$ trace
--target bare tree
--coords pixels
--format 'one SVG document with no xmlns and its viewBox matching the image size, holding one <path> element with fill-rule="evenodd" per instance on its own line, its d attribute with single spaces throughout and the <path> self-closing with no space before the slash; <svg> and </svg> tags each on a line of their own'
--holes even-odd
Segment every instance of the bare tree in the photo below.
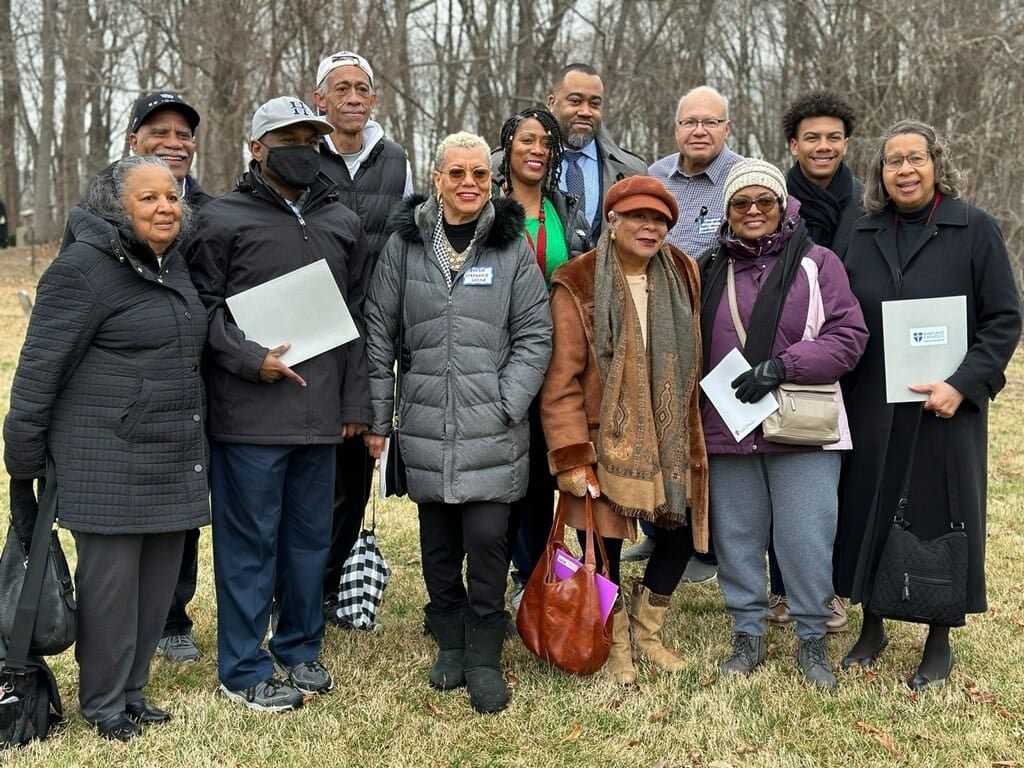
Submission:
<svg viewBox="0 0 1024 768">
<path fill-rule="evenodd" d="M 619 143 L 651 161 L 676 150 L 671 121 L 679 95 L 698 84 L 713 84 L 730 99 L 733 149 L 786 165 L 789 161 L 779 119 L 790 101 L 811 89 L 829 88 L 845 94 L 861 118 L 848 156 L 855 171 L 863 174 L 875 136 L 898 118 L 916 117 L 944 129 L 970 177 L 967 195 L 998 217 L 1021 273 L 1024 262 L 1024 77 L 1024 6 L 1017 0 L 978 0 L 966 14 L 959 0 L 740 0 L 727 4 L 706 0 L 354 0 L 327 5 L 309 0 L 141 0 L 125 6 L 97 0 L 0 0 L 0 161 L 5 199 L 13 222 L 23 201 L 35 209 L 40 233 L 54 198 L 58 223 L 86 177 L 124 149 L 126 119 L 132 100 L 144 91 L 169 88 L 183 92 L 203 115 L 198 134 L 197 174 L 212 193 L 226 192 L 245 165 L 248 121 L 258 103 L 286 92 L 310 100 L 316 64 L 326 53 L 347 49 L 365 54 L 375 66 L 378 105 L 374 116 L 409 153 L 419 189 L 428 189 L 432 147 L 446 132 L 469 128 L 496 144 L 499 125 L 508 115 L 547 96 L 554 72 L 569 61 L 585 61 L 601 71 L 606 87 L 605 123 Z"/>
</svg>

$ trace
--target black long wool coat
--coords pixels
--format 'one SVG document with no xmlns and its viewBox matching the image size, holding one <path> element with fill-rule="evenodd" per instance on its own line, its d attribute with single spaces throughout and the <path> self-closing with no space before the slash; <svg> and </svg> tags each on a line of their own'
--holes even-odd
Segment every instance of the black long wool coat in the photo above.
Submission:
<svg viewBox="0 0 1024 768">
<path fill-rule="evenodd" d="M 984 574 L 986 527 L 987 444 L 988 403 L 1005 385 L 1004 371 L 1021 337 L 1021 306 L 1002 234 L 993 219 L 981 210 L 947 196 L 940 201 L 905 268 L 899 268 L 893 210 L 862 218 L 856 226 L 845 261 L 853 291 L 861 304 L 871 338 L 857 367 L 844 382 L 844 395 L 853 438 L 853 450 L 844 467 L 840 491 L 840 520 L 836 550 L 836 592 L 870 606 L 870 595 L 885 536 L 891 523 L 909 457 L 911 436 L 920 404 L 886 405 L 881 324 L 881 300 L 967 295 L 968 352 L 958 370 L 947 381 L 966 398 L 952 419 L 938 419 L 930 412 L 924 412 L 914 459 L 908 518 L 917 536 L 931 539 L 949 531 L 949 510 L 954 504 L 963 515 L 969 543 L 968 612 L 983 612 L 987 609 Z"/>
</svg>

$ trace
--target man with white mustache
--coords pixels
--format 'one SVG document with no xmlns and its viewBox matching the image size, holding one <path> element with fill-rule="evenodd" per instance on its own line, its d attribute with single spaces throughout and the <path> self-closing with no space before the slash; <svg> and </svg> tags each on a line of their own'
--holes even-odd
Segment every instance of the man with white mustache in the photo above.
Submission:
<svg viewBox="0 0 1024 768">
<path fill-rule="evenodd" d="M 191 173 L 196 147 L 195 131 L 200 121 L 199 113 L 178 94 L 170 91 L 163 91 L 143 95 L 135 104 L 129 128 L 128 143 L 133 154 L 157 156 L 165 162 L 178 182 L 181 194 L 196 211 L 213 197 L 203 191 Z"/>
<path fill-rule="evenodd" d="M 137 100 L 130 120 L 128 142 L 133 154 L 158 156 L 170 169 L 178 184 L 182 196 L 195 212 L 213 198 L 202 189 L 190 173 L 196 150 L 195 130 L 200 121 L 199 113 L 178 94 L 170 91 L 162 91 L 144 95 Z M 199 528 L 186 532 L 182 561 L 171 607 L 157 651 L 169 662 L 183 663 L 197 660 L 201 654 L 192 637 L 193 622 L 187 612 L 187 606 L 195 595 L 197 583 Z"/>
</svg>

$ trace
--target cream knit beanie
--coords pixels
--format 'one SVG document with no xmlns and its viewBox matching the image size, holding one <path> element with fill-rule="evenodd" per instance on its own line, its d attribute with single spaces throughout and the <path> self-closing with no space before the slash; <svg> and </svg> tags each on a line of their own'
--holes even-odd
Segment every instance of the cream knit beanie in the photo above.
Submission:
<svg viewBox="0 0 1024 768">
<path fill-rule="evenodd" d="M 782 207 L 785 211 L 787 193 L 787 189 L 784 175 L 776 166 L 763 160 L 752 158 L 744 158 L 733 165 L 727 176 L 724 189 L 724 203 L 725 215 L 728 216 L 729 206 L 733 196 L 742 188 L 755 185 L 770 189 L 782 202 Z"/>
</svg>

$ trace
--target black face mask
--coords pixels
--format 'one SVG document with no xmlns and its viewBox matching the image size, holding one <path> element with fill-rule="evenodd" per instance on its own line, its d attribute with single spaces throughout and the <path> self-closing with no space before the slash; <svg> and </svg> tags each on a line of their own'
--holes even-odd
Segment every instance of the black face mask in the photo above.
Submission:
<svg viewBox="0 0 1024 768">
<path fill-rule="evenodd" d="M 285 146 L 267 147 L 266 164 L 283 182 L 294 189 L 304 189 L 310 186 L 316 178 L 321 168 L 321 156 L 315 148 L 307 145 L 291 145 Z"/>
</svg>

